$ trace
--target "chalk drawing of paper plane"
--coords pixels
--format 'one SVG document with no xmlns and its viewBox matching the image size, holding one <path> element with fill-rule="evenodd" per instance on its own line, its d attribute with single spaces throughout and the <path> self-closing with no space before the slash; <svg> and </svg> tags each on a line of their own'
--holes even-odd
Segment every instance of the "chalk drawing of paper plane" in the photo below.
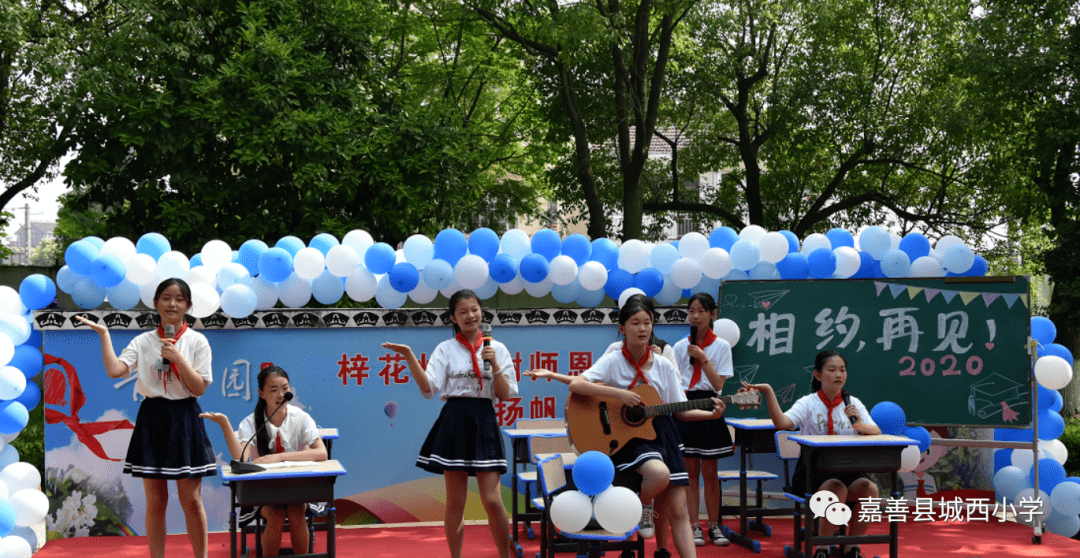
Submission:
<svg viewBox="0 0 1080 558">
<path fill-rule="evenodd" d="M 775 392 L 778 399 L 781 403 L 788 403 L 794 400 L 796 389 L 796 384 L 793 383 Z"/>
<path fill-rule="evenodd" d="M 759 307 L 765 309 L 767 309 L 774 305 L 785 295 L 791 291 L 788 290 L 773 290 L 769 291 L 759 291 L 750 294 L 753 299 L 753 307 Z"/>
<path fill-rule="evenodd" d="M 741 382 L 754 383 L 754 379 L 759 368 L 759 365 L 741 365 L 739 366 L 733 366 L 733 371 L 738 379 L 738 385 L 741 386 Z"/>
<path fill-rule="evenodd" d="M 1014 411 L 1021 407 L 1030 405 L 1030 389 L 1022 383 L 994 373 L 980 381 L 971 385 L 968 404 L 969 413 L 983 419 L 1002 413 L 1004 408 Z"/>
</svg>

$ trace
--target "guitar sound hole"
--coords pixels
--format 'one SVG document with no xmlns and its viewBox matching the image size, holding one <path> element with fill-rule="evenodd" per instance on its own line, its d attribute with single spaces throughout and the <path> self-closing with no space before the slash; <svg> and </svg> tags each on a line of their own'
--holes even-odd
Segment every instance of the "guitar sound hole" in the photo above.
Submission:
<svg viewBox="0 0 1080 558">
<path fill-rule="evenodd" d="M 625 423 L 631 426 L 638 426 L 645 422 L 646 417 L 643 409 L 639 407 L 634 407 L 624 406 L 622 410 L 622 418 Z"/>
</svg>

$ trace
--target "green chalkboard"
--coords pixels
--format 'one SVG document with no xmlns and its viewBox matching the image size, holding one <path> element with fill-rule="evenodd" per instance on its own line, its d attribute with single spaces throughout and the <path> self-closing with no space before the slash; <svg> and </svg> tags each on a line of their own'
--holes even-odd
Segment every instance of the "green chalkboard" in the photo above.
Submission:
<svg viewBox="0 0 1080 558">
<path fill-rule="evenodd" d="M 1029 335 L 1029 282 L 1027 277 L 989 277 L 973 281 L 969 278 L 791 281 L 725 281 L 720 292 L 719 316 L 737 322 L 742 335 L 733 350 L 735 380 L 772 384 L 783 409 L 810 391 L 814 358 L 820 350 L 835 349 L 848 359 L 846 389 L 870 407 L 881 401 L 893 401 L 904 409 L 908 423 L 937 425 L 1020 426 L 1031 421 L 1030 358 L 1026 346 Z M 753 411 L 730 411 L 731 416 L 768 417 L 763 406 Z"/>
</svg>

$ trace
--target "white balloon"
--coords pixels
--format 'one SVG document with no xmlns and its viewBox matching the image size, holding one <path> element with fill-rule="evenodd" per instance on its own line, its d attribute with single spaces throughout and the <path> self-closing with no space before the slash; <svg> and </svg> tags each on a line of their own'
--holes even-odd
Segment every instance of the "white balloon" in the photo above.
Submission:
<svg viewBox="0 0 1080 558">
<path fill-rule="evenodd" d="M 488 264 L 481 256 L 470 254 L 461 258 L 454 267 L 456 281 L 460 284 L 462 288 L 474 290 L 484 285 L 489 276 Z"/>
<path fill-rule="evenodd" d="M 594 291 L 602 288 L 606 283 L 608 276 L 607 270 L 601 262 L 593 261 L 588 261 L 581 266 L 578 270 L 578 278 L 582 288 L 590 291 Z"/>
<path fill-rule="evenodd" d="M 912 445 L 904 448 L 901 453 L 901 465 L 899 471 L 902 472 L 912 472 L 919 464 L 921 456 L 918 446 Z"/>
<path fill-rule="evenodd" d="M 697 232 L 691 232 L 684 235 L 680 240 L 678 246 L 679 254 L 683 257 L 691 258 L 695 260 L 700 260 L 705 251 L 710 248 L 708 238 Z"/>
<path fill-rule="evenodd" d="M 251 286 L 256 295 L 256 310 L 263 311 L 269 310 L 275 306 L 278 300 L 279 294 L 279 288 L 277 284 L 272 283 L 261 277 L 256 277 L 252 279 Z"/>
<path fill-rule="evenodd" d="M 16 290 L 9 286 L 0 286 L 0 315 L 13 314 L 22 314 L 23 305 L 20 296 Z"/>
<path fill-rule="evenodd" d="M 217 284 L 217 274 L 208 267 L 200 265 L 190 269 L 185 278 L 185 281 L 190 285 L 201 283 L 213 286 Z"/>
<path fill-rule="evenodd" d="M 29 527 L 37 524 L 43 521 L 49 510 L 49 504 L 48 497 L 43 494 L 40 489 L 34 488 L 32 489 L 24 489 L 14 493 L 9 497 L 8 502 L 14 508 L 16 517 L 15 525 L 22 527 Z"/>
<path fill-rule="evenodd" d="M 545 279 L 539 282 L 535 283 L 526 282 L 525 289 L 529 294 L 535 298 L 540 298 L 549 294 L 553 283 L 552 279 L 550 277 L 546 277 Z"/>
<path fill-rule="evenodd" d="M 1033 451 L 1029 449 L 1012 449 L 1011 464 L 1019 468 L 1023 471 L 1028 471 L 1032 468 L 1034 461 Z M 1039 460 L 1044 459 L 1048 457 L 1045 452 L 1041 450 L 1039 452 Z"/>
<path fill-rule="evenodd" d="M 0 370 L 0 400 L 13 400 L 20 396 L 23 392 L 26 386 L 26 378 L 22 371 L 15 367 L 11 366 L 3 366 Z"/>
<path fill-rule="evenodd" d="M 1015 518 L 1018 523 L 1033 524 L 1036 519 L 1040 518 L 1045 519 L 1049 514 L 1052 509 L 1049 494 L 1040 489 L 1036 495 L 1034 488 L 1026 488 L 1018 493 L 1013 502 L 1016 512 Z M 1025 500 L 1029 503 L 1024 504 Z"/>
<path fill-rule="evenodd" d="M 13 535 L 9 535 L 0 539 L 0 552 L 4 558 L 30 558 L 33 554 L 34 550 L 31 546 L 29 541 L 21 537 Z"/>
<path fill-rule="evenodd" d="M 732 347 L 736 346 L 741 336 L 740 328 L 733 320 L 726 318 L 722 318 L 715 321 L 713 325 L 713 331 L 718 337 L 725 340 Z"/>
<path fill-rule="evenodd" d="M 571 284 L 577 276 L 579 271 L 576 263 L 571 257 L 564 255 L 560 255 L 551 260 L 549 267 L 549 276 L 554 284 L 563 286 Z"/>
<path fill-rule="evenodd" d="M 593 510 L 592 498 L 577 490 L 569 490 L 556 495 L 551 504 L 550 515 L 552 523 L 561 531 L 571 533 L 578 532 L 585 528 L 592 517 Z"/>
<path fill-rule="evenodd" d="M 220 302 L 222 310 L 229 316 L 233 318 L 243 318 L 251 315 L 257 309 L 258 301 L 258 296 L 250 286 L 238 283 L 230 286 L 223 291 Z"/>
<path fill-rule="evenodd" d="M 403 248 L 403 253 L 407 262 L 411 263 L 418 269 L 422 269 L 432 260 L 434 253 L 433 241 L 426 236 L 421 234 L 415 234 L 406 239 Z"/>
<path fill-rule="evenodd" d="M 375 276 L 364 266 L 360 265 L 355 268 L 346 279 L 345 287 L 347 295 L 353 300 L 359 302 L 364 302 L 370 300 L 375 294 L 378 286 L 378 282 Z"/>
<path fill-rule="evenodd" d="M 500 243 L 500 251 L 509 255 L 519 262 L 531 252 L 530 238 L 528 234 L 520 229 L 515 228 L 505 232 L 501 238 Z"/>
<path fill-rule="evenodd" d="M 509 295 L 514 295 L 518 294 L 524 290 L 527 283 L 519 272 L 513 280 L 503 283 L 499 285 L 500 290 Z"/>
<path fill-rule="evenodd" d="M 16 462 L 5 467 L 0 473 L 0 479 L 7 488 L 11 495 L 24 489 L 40 489 L 41 481 L 41 476 L 36 467 L 28 463 L 22 462 Z"/>
<path fill-rule="evenodd" d="M 217 288 L 223 292 L 232 286 L 237 284 L 249 286 L 251 282 L 250 274 L 246 267 L 238 263 L 234 262 L 226 265 L 219 270 L 217 274 Z"/>
<path fill-rule="evenodd" d="M 675 284 L 670 275 L 665 275 L 663 287 L 659 293 L 653 297 L 655 302 L 661 305 L 672 305 L 678 302 L 678 300 L 682 298 L 682 290 Z"/>
<path fill-rule="evenodd" d="M 759 244 L 761 240 L 767 233 L 766 229 L 758 225 L 748 225 L 738 232 L 740 240 L 745 240 L 755 244 Z"/>
<path fill-rule="evenodd" d="M 611 533 L 626 533 L 635 527 L 641 520 L 642 508 L 640 500 L 636 493 L 626 487 L 616 486 L 611 486 L 596 496 L 593 506 L 593 512 L 600 526 Z"/>
<path fill-rule="evenodd" d="M 0 366 L 4 366 L 8 364 L 14 356 L 15 346 L 11 340 L 6 335 L 0 335 Z"/>
<path fill-rule="evenodd" d="M 220 269 L 232 261 L 232 249 L 226 242 L 219 240 L 212 240 L 204 244 L 201 252 L 203 265 L 215 270 Z"/>
<path fill-rule="evenodd" d="M 899 249 L 900 243 L 902 238 L 899 234 L 894 232 L 890 232 L 890 249 Z"/>
<path fill-rule="evenodd" d="M 1035 376 L 1040 385 L 1052 390 L 1059 390 L 1065 388 L 1071 381 L 1073 374 L 1071 365 L 1064 359 L 1058 356 L 1052 355 L 1039 357 L 1035 362 L 1034 371 Z"/>
<path fill-rule="evenodd" d="M 143 304 L 149 308 L 153 309 L 155 307 L 153 299 L 156 292 L 157 283 L 151 281 L 143 284 L 139 285 L 140 291 L 140 298 Z M 194 285 L 188 285 L 192 287 Z"/>
<path fill-rule="evenodd" d="M 316 248 L 307 247 L 298 251 L 294 257 L 293 261 L 295 274 L 302 278 L 310 281 L 321 275 L 325 267 L 325 257 L 321 251 Z"/>
<path fill-rule="evenodd" d="M 31 333 L 31 326 L 24 317 L 18 314 L 10 314 L 0 317 L 0 335 L 5 335 L 11 339 L 14 345 L 20 345 L 24 343 L 28 340 Z"/>
<path fill-rule="evenodd" d="M 850 278 L 859 270 L 861 263 L 861 259 L 858 253 L 854 248 L 843 246 L 833 250 L 836 260 L 836 267 L 835 274 L 845 278 Z"/>
<path fill-rule="evenodd" d="M 775 264 L 784 259 L 788 253 L 789 248 L 789 244 L 786 236 L 779 232 L 769 232 L 763 236 L 759 242 L 760 254 L 760 260 L 770 263 Z M 713 277 L 717 279 L 722 277 Z"/>
<path fill-rule="evenodd" d="M 618 260 L 618 267 L 632 273 L 637 273 L 649 265 L 650 249 L 644 242 L 636 239 L 626 241 L 619 249 Z"/>
<path fill-rule="evenodd" d="M 192 293 L 192 306 L 189 312 L 194 318 L 203 318 L 211 315 L 218 310 L 220 302 L 220 296 L 214 287 L 206 284 L 196 284 L 194 285 L 189 285 Z"/>
<path fill-rule="evenodd" d="M 152 256 L 145 254 L 136 254 L 125 261 L 127 279 L 138 285 L 141 285 L 150 282 L 156 275 L 157 263 Z"/>
<path fill-rule="evenodd" d="M 456 278 L 451 281 L 451 283 L 442 289 L 440 289 L 440 293 L 445 297 L 449 299 L 455 293 L 463 288 Z M 380 285 L 382 284 L 382 280 L 380 277 Z"/>
<path fill-rule="evenodd" d="M 162 255 L 158 260 L 155 274 L 159 282 L 169 278 L 181 278 L 185 277 L 190 269 L 190 261 L 184 254 L 178 251 L 170 251 Z"/>
<path fill-rule="evenodd" d="M 295 308 L 303 307 L 311 300 L 311 284 L 310 280 L 300 276 L 294 271 L 290 276 L 279 284 L 279 298 L 286 307 Z"/>
<path fill-rule="evenodd" d="M 374 245 L 374 241 L 370 234 L 363 230 L 357 229 L 349 232 L 342 239 L 341 244 L 351 247 L 361 258 L 366 253 L 367 249 Z"/>
<path fill-rule="evenodd" d="M 644 291 L 639 288 L 635 287 L 631 287 L 626 289 L 619 295 L 618 305 L 621 309 L 623 306 L 630 297 L 636 294 L 645 295 Z"/>
<path fill-rule="evenodd" d="M 381 307 L 389 309 L 396 309 L 406 302 L 407 298 L 407 294 L 396 291 L 391 285 L 389 279 L 388 275 L 384 275 L 379 279 L 379 284 L 376 290 L 375 298 Z"/>
<path fill-rule="evenodd" d="M 722 279 L 730 273 L 733 267 L 729 253 L 725 250 L 717 247 L 708 249 L 701 257 L 701 266 L 703 274 L 711 279 Z"/>
<path fill-rule="evenodd" d="M 100 254 L 111 254 L 116 256 L 123 262 L 136 255 L 136 246 L 132 241 L 124 237 L 113 237 L 106 241 L 101 249 Z"/>
<path fill-rule="evenodd" d="M 940 261 L 932 256 L 921 256 L 911 263 L 910 276 L 915 277 L 940 277 L 943 275 Z"/>
<path fill-rule="evenodd" d="M 326 268 L 334 275 L 338 277 L 347 277 L 359 263 L 359 257 L 355 249 L 347 245 L 342 244 L 331 247 L 326 256 L 325 261 Z"/>
<path fill-rule="evenodd" d="M 803 241 L 800 254 L 807 256 L 820 248 L 825 248 L 832 250 L 831 242 L 826 235 L 818 233 L 814 233 L 807 236 Z"/>
<path fill-rule="evenodd" d="M 427 304 L 433 301 L 437 296 L 439 294 L 437 290 L 429 286 L 421 279 L 413 290 L 408 294 L 409 298 L 418 304 Z"/>
<path fill-rule="evenodd" d="M 702 275 L 702 269 L 698 261 L 684 257 L 679 260 L 673 265 L 671 275 L 672 279 L 679 288 L 686 289 L 691 289 L 700 283 Z"/>
<path fill-rule="evenodd" d="M 1064 443 L 1058 439 L 1052 440 L 1040 440 L 1038 443 L 1040 450 L 1044 452 L 1047 456 L 1064 465 L 1068 457 L 1068 450 Z"/>
<path fill-rule="evenodd" d="M 937 241 L 934 247 L 938 253 L 943 253 L 951 246 L 957 244 L 964 244 L 964 241 L 958 237 L 953 235 L 946 235 Z"/>
</svg>

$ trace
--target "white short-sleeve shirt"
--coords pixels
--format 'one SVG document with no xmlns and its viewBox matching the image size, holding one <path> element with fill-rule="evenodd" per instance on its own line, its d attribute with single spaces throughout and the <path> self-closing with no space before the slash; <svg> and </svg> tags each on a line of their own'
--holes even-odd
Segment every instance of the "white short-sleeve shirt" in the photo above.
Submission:
<svg viewBox="0 0 1080 558">
<path fill-rule="evenodd" d="M 604 355 L 589 368 L 580 375 L 592 382 L 602 382 L 610 386 L 625 389 L 632 383 L 637 373 L 635 368 L 622 353 L 620 348 L 618 352 L 610 352 Z M 673 365 L 666 358 L 657 358 L 653 353 L 652 366 L 647 370 L 643 370 L 648 384 L 655 388 L 664 403 L 672 403 L 686 401 L 686 396 L 681 387 L 681 383 L 678 372 Z"/>
<path fill-rule="evenodd" d="M 298 407 L 288 404 L 279 412 L 286 412 L 285 417 L 280 427 L 276 427 L 267 420 L 265 427 L 269 435 L 271 450 L 275 445 L 275 440 L 280 432 L 282 445 L 284 452 L 292 452 L 301 451 L 312 445 L 320 437 L 316 423 L 310 415 Z M 238 429 L 238 435 L 242 445 L 255 434 L 255 417 L 254 413 L 247 416 L 241 423 Z"/>
<path fill-rule="evenodd" d="M 674 345 L 674 352 L 677 366 L 681 373 L 682 384 L 684 391 L 692 391 L 701 390 L 714 391 L 713 386 L 703 371 L 698 383 L 693 386 L 688 386 L 693 376 L 693 366 L 690 362 L 690 358 L 688 354 L 689 338 L 685 336 Z M 703 350 L 717 373 L 721 377 L 733 377 L 732 355 L 730 346 L 725 340 L 717 338 Z"/>
<path fill-rule="evenodd" d="M 183 399 L 194 396 L 174 373 L 163 373 L 168 367 L 162 367 L 161 350 L 161 343 L 156 329 L 141 334 L 132 340 L 119 356 L 119 360 L 135 370 L 138 375 L 137 386 L 138 393 L 146 397 L 159 397 L 169 399 Z M 212 358 L 210 345 L 204 334 L 189 328 L 176 341 L 176 348 L 189 364 L 208 384 L 212 383 Z"/>
<path fill-rule="evenodd" d="M 443 401 L 450 397 L 473 397 L 497 400 L 494 391 L 494 373 L 502 374 L 508 379 L 511 397 L 519 393 L 512 357 L 505 345 L 496 340 L 492 340 L 491 345 L 495 350 L 500 370 L 484 370 L 484 362 L 480 357 L 483 347 L 476 350 L 476 354 L 481 370 L 483 382 L 482 389 L 476 377 L 469 349 L 455 338 L 439 343 L 429 359 L 425 370 L 432 392 L 422 394 L 429 399 L 437 392 Z"/>
<path fill-rule="evenodd" d="M 828 409 L 816 392 L 805 396 L 796 401 L 789 410 L 784 413 L 800 430 L 803 435 L 828 435 L 828 420 L 832 421 L 834 434 L 845 435 L 852 435 L 857 434 L 850 422 L 849 417 L 843 412 L 846 405 L 842 403 L 832 409 L 831 416 L 827 413 Z M 858 409 L 861 422 L 876 426 L 865 406 L 858 398 L 851 396 L 850 400 Z"/>
<path fill-rule="evenodd" d="M 663 347 L 661 356 L 666 359 L 674 365 L 677 365 L 676 357 L 671 344 L 668 343 Z M 623 346 L 623 341 L 616 341 L 610 345 L 605 351 L 604 355 L 614 352 L 620 353 Z"/>
</svg>

